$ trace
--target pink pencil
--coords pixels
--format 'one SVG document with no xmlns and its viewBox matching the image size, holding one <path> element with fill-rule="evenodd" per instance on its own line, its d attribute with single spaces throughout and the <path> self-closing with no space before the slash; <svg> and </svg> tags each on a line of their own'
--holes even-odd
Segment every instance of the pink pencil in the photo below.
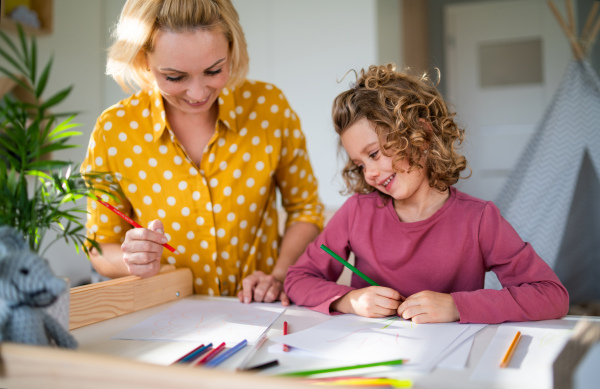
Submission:
<svg viewBox="0 0 600 389">
<path fill-rule="evenodd" d="M 287 321 L 284 321 L 283 326 L 283 334 L 284 336 L 288 334 L 288 325 Z M 283 350 L 284 352 L 288 352 L 289 351 L 289 347 L 287 344 L 283 344 Z"/>
<path fill-rule="evenodd" d="M 137 228 L 143 228 L 142 226 L 114 207 L 110 204 L 96 197 L 95 200 L 97 201 L 115 213 L 133 226 Z M 179 254 L 173 247 L 166 243 L 162 245 L 172 252 L 176 254 Z"/>
<path fill-rule="evenodd" d="M 225 346 L 225 342 L 223 342 L 218 346 L 212 350 L 198 361 L 197 361 L 195 365 L 199 365 L 207 363 L 209 361 L 215 357 Z"/>
</svg>

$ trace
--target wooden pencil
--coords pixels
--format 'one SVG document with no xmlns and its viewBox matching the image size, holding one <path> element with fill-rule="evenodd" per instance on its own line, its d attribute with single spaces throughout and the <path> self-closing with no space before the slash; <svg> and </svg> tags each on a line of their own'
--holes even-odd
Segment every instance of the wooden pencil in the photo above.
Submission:
<svg viewBox="0 0 600 389">
<path fill-rule="evenodd" d="M 500 365 L 501 368 L 504 368 L 509 367 L 508 366 L 516 348 L 521 337 L 521 333 L 519 330 L 515 335 L 512 341 L 501 362 Z"/>
</svg>

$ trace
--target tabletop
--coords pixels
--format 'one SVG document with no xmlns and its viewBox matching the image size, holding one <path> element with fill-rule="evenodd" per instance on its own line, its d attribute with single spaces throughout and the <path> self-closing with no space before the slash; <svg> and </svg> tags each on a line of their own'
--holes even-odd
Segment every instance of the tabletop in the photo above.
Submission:
<svg viewBox="0 0 600 389">
<path fill-rule="evenodd" d="M 79 350 L 128 358 L 138 361 L 161 365 L 168 365 L 191 349 L 189 342 L 133 340 L 111 339 L 114 335 L 166 309 L 177 302 L 172 302 L 128 314 L 105 321 L 79 328 L 71 331 L 79 343 Z M 470 389 L 487 388 L 510 389 L 531 388 L 531 384 L 521 385 L 516 382 L 497 382 L 492 379 L 474 380 L 471 376 L 497 331 L 500 325 L 488 325 L 476 334 L 465 369 L 450 369 L 438 368 L 426 373 L 416 371 L 390 370 L 379 373 L 375 371 L 361 371 L 361 375 L 387 376 L 395 378 L 412 380 L 414 388 L 457 388 Z M 292 370 L 317 369 L 339 365 L 339 362 L 308 357 L 292 353 L 270 352 L 269 347 L 277 342 L 269 340 L 282 335 L 284 320 L 290 324 L 291 331 L 298 332 L 329 320 L 334 316 L 326 315 L 293 305 L 286 309 L 269 328 L 266 333 L 268 339 L 253 355 L 248 365 L 256 365 L 275 359 L 279 360 L 279 365 L 257 373 L 261 375 L 275 375 Z M 233 372 L 251 351 L 252 347 L 245 348 L 221 364 L 218 368 Z M 201 300 L 231 301 L 233 298 L 192 295 L 184 299 Z M 581 317 L 568 316 L 554 323 L 563 323 L 566 328 L 571 328 Z M 549 388 L 546 384 L 539 388 Z"/>
</svg>

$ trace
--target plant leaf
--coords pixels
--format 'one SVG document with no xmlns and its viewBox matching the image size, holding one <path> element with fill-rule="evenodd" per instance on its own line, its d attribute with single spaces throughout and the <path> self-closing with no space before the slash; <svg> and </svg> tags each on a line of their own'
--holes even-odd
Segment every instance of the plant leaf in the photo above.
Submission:
<svg viewBox="0 0 600 389">
<path fill-rule="evenodd" d="M 72 87 L 73 86 L 70 86 L 58 92 L 49 99 L 43 103 L 40 107 L 41 112 L 45 111 L 49 108 L 55 105 L 56 105 L 65 99 L 71 91 Z"/>
<path fill-rule="evenodd" d="M 22 51 L 24 55 L 23 58 L 24 63 L 28 68 L 29 66 L 29 57 L 27 41 L 24 31 L 20 23 L 17 23 L 17 28 Z"/>
<path fill-rule="evenodd" d="M 7 44 L 17 56 L 18 57 L 21 59 L 23 58 L 22 55 L 15 45 L 12 41 L 4 32 L 0 31 L 0 36 Z"/>
<path fill-rule="evenodd" d="M 25 68 L 24 68 L 7 53 L 2 49 L 0 47 L 0 55 L 5 59 L 18 70 L 22 74 L 26 76 L 28 74 Z"/>
<path fill-rule="evenodd" d="M 6 76 L 10 78 L 26 90 L 31 92 L 33 93 L 34 92 L 31 86 L 26 83 L 20 78 L 16 76 L 11 72 L 5 68 L 0 66 L 0 72 L 4 73 Z"/>
<path fill-rule="evenodd" d="M 37 64 L 37 45 L 36 40 L 34 36 L 33 35 L 31 39 L 30 68 L 29 66 L 30 74 L 30 78 L 32 85 L 35 85 L 36 80 Z"/>
<path fill-rule="evenodd" d="M 35 92 L 36 98 L 40 98 L 44 91 L 47 83 L 48 77 L 52 67 L 53 61 L 53 56 L 52 56 L 46 65 L 41 74 Z"/>
</svg>

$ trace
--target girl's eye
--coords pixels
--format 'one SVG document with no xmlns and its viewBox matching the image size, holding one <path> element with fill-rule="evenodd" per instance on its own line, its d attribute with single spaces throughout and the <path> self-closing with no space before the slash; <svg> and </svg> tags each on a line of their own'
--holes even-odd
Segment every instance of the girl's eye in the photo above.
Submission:
<svg viewBox="0 0 600 389">
<path fill-rule="evenodd" d="M 183 76 L 172 77 L 168 76 L 166 78 L 167 81 L 175 82 L 179 81 L 183 79 Z"/>
<path fill-rule="evenodd" d="M 213 76 L 218 74 L 222 72 L 222 69 L 216 69 L 218 70 L 207 71 L 209 70 L 205 71 L 205 74 L 209 76 Z"/>
<path fill-rule="evenodd" d="M 379 150 L 374 151 L 373 153 L 369 154 L 369 158 L 374 159 L 376 158 L 379 152 Z"/>
</svg>

